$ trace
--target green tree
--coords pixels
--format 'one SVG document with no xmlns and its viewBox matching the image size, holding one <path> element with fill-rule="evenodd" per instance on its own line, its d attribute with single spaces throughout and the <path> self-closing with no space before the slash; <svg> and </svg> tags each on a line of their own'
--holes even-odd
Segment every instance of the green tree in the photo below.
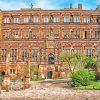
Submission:
<svg viewBox="0 0 100 100">
<path fill-rule="evenodd" d="M 96 69 L 96 67 L 97 61 L 95 57 L 86 57 L 85 60 L 85 67 L 89 69 Z"/>
<path fill-rule="evenodd" d="M 79 69 L 79 67 L 80 67 L 84 66 L 84 62 L 85 58 L 83 55 L 76 53 L 69 54 L 64 52 L 59 56 L 59 60 L 62 64 L 62 66 L 67 67 L 72 74 L 74 70 Z"/>
<path fill-rule="evenodd" d="M 31 74 L 33 71 L 34 75 L 38 75 L 39 68 L 36 66 L 31 66 Z"/>
</svg>

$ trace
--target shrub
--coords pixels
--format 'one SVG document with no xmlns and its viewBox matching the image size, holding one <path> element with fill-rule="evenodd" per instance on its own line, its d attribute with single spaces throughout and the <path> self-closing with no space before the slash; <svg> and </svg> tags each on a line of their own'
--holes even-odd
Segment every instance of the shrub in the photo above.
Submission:
<svg viewBox="0 0 100 100">
<path fill-rule="evenodd" d="M 38 70 L 40 69 L 36 66 L 31 66 L 31 72 L 34 72 L 35 75 L 38 75 Z"/>
<path fill-rule="evenodd" d="M 72 85 L 75 86 L 82 86 L 80 85 L 85 86 L 86 86 L 90 84 L 90 82 L 94 80 L 95 79 L 95 75 L 94 72 L 90 71 L 87 69 L 80 69 L 76 71 L 74 71 L 71 75 L 72 81 Z"/>
</svg>

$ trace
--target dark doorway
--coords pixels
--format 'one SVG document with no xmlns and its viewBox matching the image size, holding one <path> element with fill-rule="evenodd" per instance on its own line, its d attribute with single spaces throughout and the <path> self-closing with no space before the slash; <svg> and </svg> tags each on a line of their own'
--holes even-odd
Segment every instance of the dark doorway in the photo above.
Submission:
<svg viewBox="0 0 100 100">
<path fill-rule="evenodd" d="M 1 71 L 3 72 L 0 72 L 0 83 L 2 83 L 3 79 L 4 74 L 5 76 L 5 71 Z"/>
<path fill-rule="evenodd" d="M 2 71 L 2 75 L 5 75 L 5 71 Z"/>
<path fill-rule="evenodd" d="M 52 71 L 47 71 L 47 79 L 52 79 Z"/>
<path fill-rule="evenodd" d="M 48 56 L 48 63 L 50 64 L 54 64 L 54 56 L 51 52 Z"/>
</svg>

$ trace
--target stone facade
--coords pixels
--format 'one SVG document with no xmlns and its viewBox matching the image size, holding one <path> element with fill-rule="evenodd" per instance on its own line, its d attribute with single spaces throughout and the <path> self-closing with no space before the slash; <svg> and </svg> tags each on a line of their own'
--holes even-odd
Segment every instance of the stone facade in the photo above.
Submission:
<svg viewBox="0 0 100 100">
<path fill-rule="evenodd" d="M 98 45 L 99 41 L 98 42 L 98 37 L 100 33 L 100 11 L 99 7 L 95 10 L 83 10 L 81 4 L 78 4 L 78 8 L 73 8 L 71 4 L 70 7 L 71 8 L 67 8 L 58 10 L 44 10 L 39 8 L 25 9 L 16 10 L 4 11 L 0 10 L 0 70 L 3 71 L 8 72 L 9 75 L 13 77 L 17 76 L 18 72 L 18 67 L 23 68 L 21 67 L 27 66 L 28 62 L 27 56 L 28 57 L 30 57 L 30 65 L 33 66 L 38 66 L 39 68 L 39 77 L 51 78 L 56 76 L 59 77 L 59 73 L 61 65 L 58 59 L 59 54 L 64 51 L 69 52 L 79 52 L 84 54 L 90 56 L 90 55 L 97 56 L 98 49 Z"/>
</svg>

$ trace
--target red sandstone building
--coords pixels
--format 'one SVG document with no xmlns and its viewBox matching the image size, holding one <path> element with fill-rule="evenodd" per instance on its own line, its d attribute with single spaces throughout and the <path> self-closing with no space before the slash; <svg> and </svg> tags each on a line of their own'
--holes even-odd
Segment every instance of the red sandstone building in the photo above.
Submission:
<svg viewBox="0 0 100 100">
<path fill-rule="evenodd" d="M 82 53 L 85 55 L 91 56 L 89 55 L 97 56 L 99 43 L 98 39 L 100 32 L 100 9 L 99 5 L 95 10 L 83 10 L 81 4 L 78 4 L 78 8 L 73 8 L 71 4 L 69 8 L 62 9 L 56 10 L 45 10 L 37 8 L 27 9 L 16 10 L 4 11 L 0 10 L 0 18 L 1 22 L 0 33 L 0 70 L 2 71 L 6 71 L 7 69 L 9 75 L 12 76 L 17 75 L 18 72 L 17 69 L 18 66 L 23 67 L 27 65 L 28 59 L 29 57 L 30 59 L 30 66 L 38 66 L 39 68 L 39 76 L 43 76 L 43 75 L 48 78 L 52 78 L 56 75 L 60 76 L 59 75 L 60 68 L 61 66 L 59 60 L 58 62 L 58 57 L 61 52 L 65 51 L 69 53 L 71 52 L 75 52 Z M 9 67 L 9 71 L 8 69 L 8 65 Z"/>
</svg>

